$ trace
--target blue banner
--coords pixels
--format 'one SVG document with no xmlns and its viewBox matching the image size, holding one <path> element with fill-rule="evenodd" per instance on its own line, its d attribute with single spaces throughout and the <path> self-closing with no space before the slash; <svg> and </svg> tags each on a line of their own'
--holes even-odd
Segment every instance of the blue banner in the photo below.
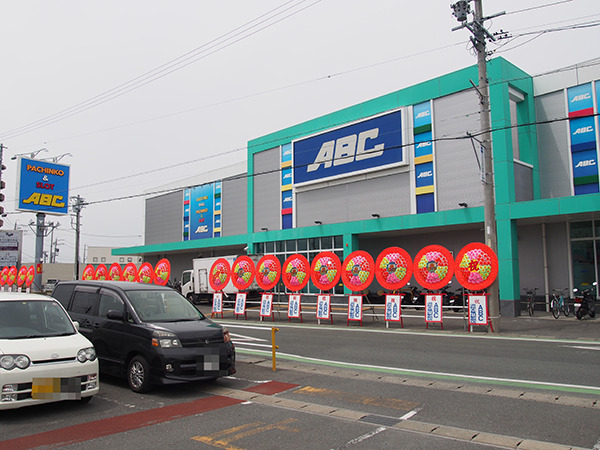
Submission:
<svg viewBox="0 0 600 450">
<path fill-rule="evenodd" d="M 397 111 L 392 113 L 370 119 L 297 141 L 293 145 L 294 167 L 294 184 L 303 183 L 358 172 L 377 167 L 395 164 L 405 163 L 402 138 L 402 111 Z"/>
<path fill-rule="evenodd" d="M 70 170 L 69 166 L 38 160 L 25 158 L 21 158 L 19 162 L 19 177 L 18 210 L 25 211 L 39 212 L 57 215 L 61 215 L 68 214 L 69 194 L 69 178 Z"/>
<path fill-rule="evenodd" d="M 213 203 L 214 199 L 213 184 L 209 183 L 204 185 L 195 187 L 190 190 L 190 230 L 189 232 L 191 240 L 209 238 L 213 238 L 213 218 L 214 212 Z"/>
</svg>

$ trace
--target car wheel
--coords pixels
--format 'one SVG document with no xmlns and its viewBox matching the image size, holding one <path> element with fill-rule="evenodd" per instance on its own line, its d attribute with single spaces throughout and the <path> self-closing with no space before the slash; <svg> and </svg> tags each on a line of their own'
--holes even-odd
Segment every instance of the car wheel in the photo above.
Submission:
<svg viewBox="0 0 600 450">
<path fill-rule="evenodd" d="M 128 366 L 127 373 L 127 380 L 130 387 L 135 393 L 143 393 L 147 392 L 151 389 L 150 376 L 150 368 L 148 363 L 144 357 L 138 355 L 131 359 Z"/>
<path fill-rule="evenodd" d="M 79 401 L 80 401 L 81 404 L 86 404 L 91 400 L 93 396 L 89 396 L 85 397 L 81 397 Z"/>
</svg>

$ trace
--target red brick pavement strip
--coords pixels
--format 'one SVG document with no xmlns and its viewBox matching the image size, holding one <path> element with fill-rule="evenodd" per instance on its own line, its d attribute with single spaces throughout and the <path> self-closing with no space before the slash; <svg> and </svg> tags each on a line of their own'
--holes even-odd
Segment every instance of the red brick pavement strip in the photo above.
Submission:
<svg viewBox="0 0 600 450">
<path fill-rule="evenodd" d="M 292 389 L 300 385 L 294 384 L 286 383 L 275 381 L 268 381 L 270 382 L 260 384 L 249 388 L 244 389 L 245 391 L 252 392 L 265 395 L 272 395 Z"/>
<path fill-rule="evenodd" d="M 101 437 L 170 421 L 242 403 L 242 400 L 221 396 L 212 396 L 190 402 L 177 404 L 95 421 L 4 441 L 0 441 L 0 449 L 8 449 L 12 450 L 27 449 L 45 446 L 58 447 L 86 441 Z"/>
</svg>

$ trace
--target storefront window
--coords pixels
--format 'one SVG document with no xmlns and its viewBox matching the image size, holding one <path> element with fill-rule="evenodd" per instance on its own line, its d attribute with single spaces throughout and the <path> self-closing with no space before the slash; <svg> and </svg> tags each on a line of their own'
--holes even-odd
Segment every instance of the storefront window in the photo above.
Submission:
<svg viewBox="0 0 600 450">
<path fill-rule="evenodd" d="M 593 235 L 592 221 L 587 221 L 583 222 L 574 222 L 570 224 L 571 232 L 571 239 L 581 238 L 592 237 Z"/>
</svg>

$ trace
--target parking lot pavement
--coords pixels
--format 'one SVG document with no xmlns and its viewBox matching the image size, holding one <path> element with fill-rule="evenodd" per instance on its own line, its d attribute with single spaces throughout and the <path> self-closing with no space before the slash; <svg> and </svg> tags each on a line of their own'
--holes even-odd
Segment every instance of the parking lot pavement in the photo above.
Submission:
<svg viewBox="0 0 600 450">
<path fill-rule="evenodd" d="M 492 333 L 490 326 L 479 326 L 469 327 L 467 321 L 462 313 L 444 312 L 443 325 L 437 324 L 425 324 L 423 310 L 402 310 L 403 322 L 385 322 L 383 314 L 383 305 L 373 305 L 373 307 L 364 307 L 364 313 L 362 322 L 355 321 L 347 322 L 347 308 L 342 305 L 332 305 L 333 321 L 321 319 L 320 324 L 337 327 L 390 328 L 437 333 Z M 591 318 L 587 317 L 578 321 L 572 313 L 569 317 L 560 316 L 557 320 L 548 312 L 536 311 L 533 317 L 526 315 L 515 317 L 500 317 L 500 328 L 493 333 L 504 336 L 511 336 L 592 341 L 600 341 L 600 318 Z M 263 318 L 262 323 L 269 324 L 288 323 L 314 325 L 320 322 L 316 318 L 313 305 L 312 311 L 310 306 L 303 306 L 301 319 L 288 319 L 286 309 L 282 305 L 278 312 L 276 307 L 272 318 Z M 232 308 L 225 308 L 222 316 L 223 320 L 231 320 L 253 322 L 261 322 L 258 307 L 250 306 L 246 311 L 246 315 L 236 315 Z M 202 304 L 195 307 L 211 318 L 211 305 Z M 221 313 L 215 317 L 216 322 L 221 320 Z"/>
</svg>

